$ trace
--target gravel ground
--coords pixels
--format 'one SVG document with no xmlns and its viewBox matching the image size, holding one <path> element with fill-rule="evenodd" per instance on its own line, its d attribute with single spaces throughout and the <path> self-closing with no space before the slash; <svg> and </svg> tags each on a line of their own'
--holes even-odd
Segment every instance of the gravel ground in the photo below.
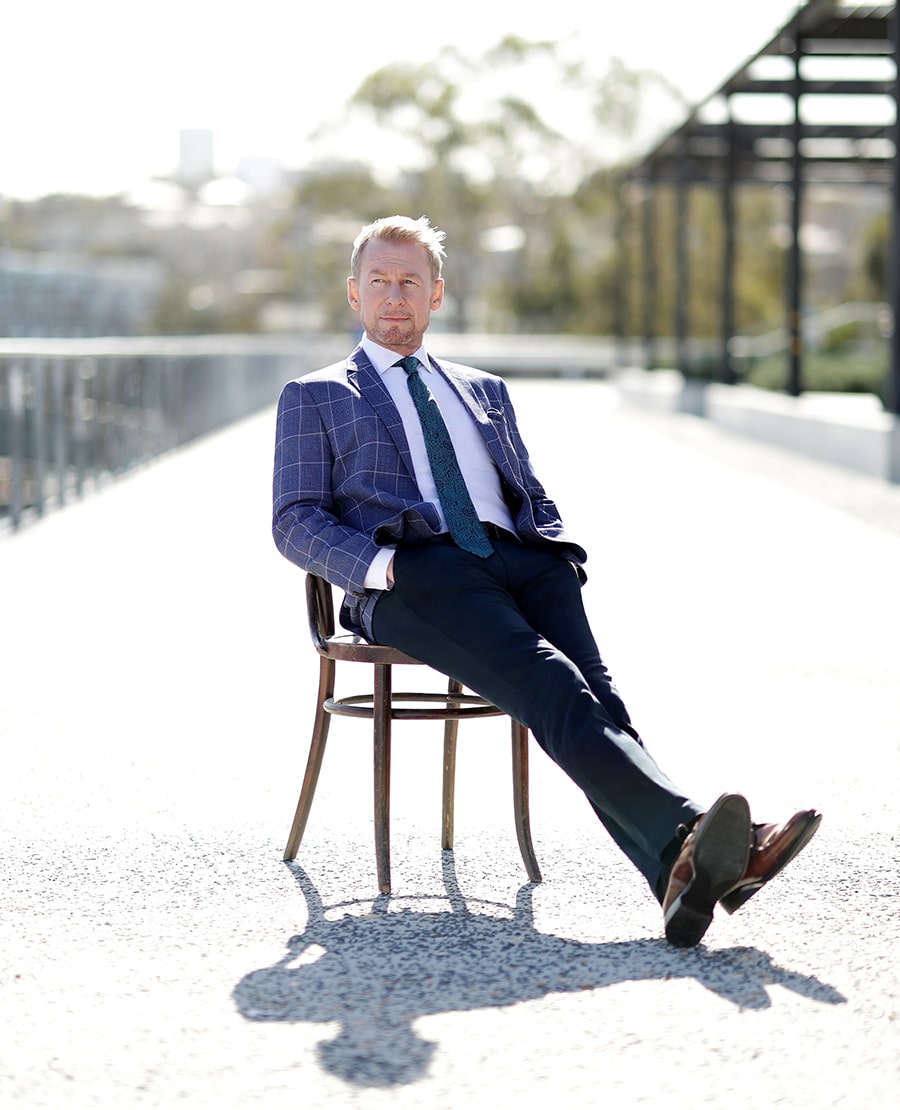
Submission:
<svg viewBox="0 0 900 1110">
<path fill-rule="evenodd" d="M 736 915 L 719 914 L 700 948 L 681 952 L 665 945 L 657 903 L 599 828 L 582 796 L 533 745 L 531 814 L 544 883 L 527 885 L 513 832 L 507 727 L 500 721 L 473 722 L 460 732 L 455 852 L 439 851 L 440 746 L 437 726 L 401 725 L 395 730 L 392 897 L 377 896 L 372 849 L 369 740 L 365 724 L 337 720 L 298 864 L 280 862 L 302 774 L 317 673 L 303 612 L 302 575 L 280 559 L 268 535 L 272 411 L 164 459 L 0 542 L 3 587 L 0 824 L 0 1106 L 55 1108 L 240 1107 L 490 1108 L 553 1101 L 560 1107 L 860 1107 L 895 1104 L 900 1076 L 900 913 L 896 811 L 900 738 L 900 489 L 723 434 L 690 416 L 650 417 L 623 408 L 605 383 L 523 381 L 511 386 L 537 469 L 591 556 L 586 597 L 600 644 L 648 744 L 671 775 L 703 802 L 733 788 L 748 794 L 756 819 L 780 819 L 803 805 L 824 810 L 823 828 L 803 856 Z M 417 668 L 394 685 L 424 687 L 434 676 Z M 347 693 L 368 680 L 363 669 L 344 678 Z"/>
</svg>

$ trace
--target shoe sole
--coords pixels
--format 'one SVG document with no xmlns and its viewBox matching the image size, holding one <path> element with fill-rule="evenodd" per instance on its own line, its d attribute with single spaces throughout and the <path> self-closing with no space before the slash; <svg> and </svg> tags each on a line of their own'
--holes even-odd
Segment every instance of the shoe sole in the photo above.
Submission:
<svg viewBox="0 0 900 1110">
<path fill-rule="evenodd" d="M 665 935 L 670 944 L 677 947 L 692 947 L 699 943 L 712 921 L 715 906 L 721 897 L 731 890 L 744 874 L 749 860 L 752 830 L 748 803 L 742 795 L 723 795 L 709 810 L 696 832 L 693 859 L 694 876 L 670 906 L 665 919 Z"/>
<path fill-rule="evenodd" d="M 775 877 L 805 848 L 817 831 L 822 821 L 822 814 L 816 814 L 807 824 L 802 832 L 795 842 L 791 851 L 767 877 L 739 886 L 721 898 L 720 903 L 727 913 L 732 914 L 747 902 L 750 898 Z"/>
</svg>

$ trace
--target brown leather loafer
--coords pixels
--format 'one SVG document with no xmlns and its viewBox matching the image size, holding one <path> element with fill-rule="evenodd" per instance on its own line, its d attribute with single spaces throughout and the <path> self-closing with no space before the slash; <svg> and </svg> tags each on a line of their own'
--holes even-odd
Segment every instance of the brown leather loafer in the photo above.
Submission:
<svg viewBox="0 0 900 1110">
<path fill-rule="evenodd" d="M 672 868 L 662 905 L 664 916 L 666 939 L 676 947 L 691 947 L 699 943 L 711 923 L 716 904 L 747 872 L 751 840 L 751 826 L 749 809 L 746 799 L 737 794 L 726 794 L 719 798 L 706 814 L 697 820 L 686 837 Z"/>
<path fill-rule="evenodd" d="M 821 822 L 823 816 L 815 810 L 803 810 L 796 813 L 782 825 L 770 824 L 754 824 L 752 830 L 753 842 L 747 867 L 739 882 L 719 900 L 728 913 L 733 913 L 794 859 L 813 837 Z"/>
</svg>

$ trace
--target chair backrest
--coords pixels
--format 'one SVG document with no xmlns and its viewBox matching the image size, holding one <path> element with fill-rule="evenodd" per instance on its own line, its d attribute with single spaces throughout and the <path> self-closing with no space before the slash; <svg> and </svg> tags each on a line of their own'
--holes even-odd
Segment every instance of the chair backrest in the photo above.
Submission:
<svg viewBox="0 0 900 1110">
<path fill-rule="evenodd" d="M 323 655 L 327 653 L 327 638 L 335 634 L 335 627 L 332 588 L 323 578 L 311 573 L 307 573 L 306 582 L 306 599 L 310 633 L 316 650 Z"/>
</svg>

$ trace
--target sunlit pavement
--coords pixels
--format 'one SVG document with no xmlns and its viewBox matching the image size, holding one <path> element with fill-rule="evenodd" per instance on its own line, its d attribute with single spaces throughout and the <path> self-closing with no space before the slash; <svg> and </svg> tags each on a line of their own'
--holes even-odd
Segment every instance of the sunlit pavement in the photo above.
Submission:
<svg viewBox="0 0 900 1110">
<path fill-rule="evenodd" d="M 3 759 L 0 872 L 0 1105 L 30 1107 L 500 1107 L 552 1102 L 559 1107 L 858 1107 L 893 1104 L 900 1075 L 900 883 L 896 823 L 900 736 L 900 489 L 723 435 L 693 417 L 647 417 L 621 408 L 611 387 L 595 382 L 512 382 L 512 392 L 536 468 L 590 557 L 585 595 L 603 652 L 648 744 L 671 776 L 704 803 L 734 788 L 748 794 L 756 819 L 771 820 L 813 804 L 826 814 L 819 836 L 789 869 L 733 917 L 720 913 L 699 949 L 676 952 L 662 941 L 659 909 L 641 880 L 610 844 L 581 796 L 533 744 L 531 819 L 545 882 L 528 886 L 513 834 L 507 729 L 501 721 L 472 722 L 460 732 L 455 853 L 439 851 L 440 731 L 436 725 L 397 725 L 393 773 L 393 897 L 377 897 L 371 827 L 371 754 L 366 724 L 337 720 L 297 867 L 280 862 L 305 762 L 317 670 L 306 627 L 301 573 L 280 559 L 268 535 L 273 411 L 162 460 L 1 542 Z M 395 679 L 397 688 L 437 681 L 419 669 Z M 345 680 L 346 693 L 368 680 L 365 670 Z"/>
</svg>

